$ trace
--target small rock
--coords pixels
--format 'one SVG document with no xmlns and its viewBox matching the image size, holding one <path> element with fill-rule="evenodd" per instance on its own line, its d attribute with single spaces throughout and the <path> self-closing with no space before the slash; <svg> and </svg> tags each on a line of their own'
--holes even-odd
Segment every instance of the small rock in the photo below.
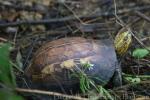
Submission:
<svg viewBox="0 0 150 100">
<path fill-rule="evenodd" d="M 10 27 L 6 28 L 5 32 L 6 30 L 6 33 L 15 33 L 19 30 L 18 29 L 17 27 Z"/>
</svg>

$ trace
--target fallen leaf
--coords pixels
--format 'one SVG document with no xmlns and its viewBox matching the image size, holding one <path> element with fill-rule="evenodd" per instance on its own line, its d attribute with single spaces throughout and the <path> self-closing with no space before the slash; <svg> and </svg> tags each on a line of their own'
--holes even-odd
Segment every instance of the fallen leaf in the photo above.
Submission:
<svg viewBox="0 0 150 100">
<path fill-rule="evenodd" d="M 132 54 L 133 57 L 141 59 L 142 58 L 146 57 L 149 53 L 150 52 L 146 49 L 140 48 L 138 48 L 134 50 Z"/>
</svg>

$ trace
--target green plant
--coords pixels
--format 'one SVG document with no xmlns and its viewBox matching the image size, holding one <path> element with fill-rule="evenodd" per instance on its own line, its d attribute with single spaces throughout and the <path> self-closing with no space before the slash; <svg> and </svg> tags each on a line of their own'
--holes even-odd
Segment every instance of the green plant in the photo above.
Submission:
<svg viewBox="0 0 150 100">
<path fill-rule="evenodd" d="M 12 47 L 9 43 L 2 43 L 4 44 L 0 44 L 0 96 L 2 100 L 22 100 L 22 97 L 16 94 L 16 92 L 14 92 L 15 89 L 17 85 L 16 84 L 15 76 L 12 65 L 11 61 L 9 57 L 10 53 L 10 51 Z"/>
<path fill-rule="evenodd" d="M 132 54 L 133 57 L 140 59 L 146 57 L 150 52 L 146 49 L 140 48 L 138 48 L 134 50 Z"/>
<path fill-rule="evenodd" d="M 124 80 L 128 83 L 137 84 L 141 83 L 142 80 L 146 79 L 150 79 L 150 75 L 133 75 L 122 73 Z"/>
<path fill-rule="evenodd" d="M 110 100 L 114 100 L 112 96 L 109 92 L 109 90 L 108 92 L 105 88 L 104 89 L 102 85 L 100 85 L 96 84 L 94 80 L 92 79 L 97 79 L 95 80 L 100 81 L 102 80 L 96 77 L 93 77 L 89 76 L 84 72 L 86 69 L 91 70 L 94 65 L 88 62 L 87 63 L 83 63 L 81 64 L 82 68 L 81 69 L 77 66 L 76 66 L 78 70 L 74 72 L 74 73 L 73 75 L 79 79 L 80 83 L 80 88 L 81 90 L 84 94 L 89 92 L 90 91 L 94 89 L 99 95 L 99 97 L 107 100 L 110 99 Z"/>
</svg>

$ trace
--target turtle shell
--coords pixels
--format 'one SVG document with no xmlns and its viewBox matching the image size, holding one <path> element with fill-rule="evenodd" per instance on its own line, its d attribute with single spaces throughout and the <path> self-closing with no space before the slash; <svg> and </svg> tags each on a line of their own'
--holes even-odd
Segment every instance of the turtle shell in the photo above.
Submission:
<svg viewBox="0 0 150 100">
<path fill-rule="evenodd" d="M 80 82 L 79 81 L 79 80 L 72 75 L 74 69 L 81 68 L 81 66 L 85 63 L 89 63 L 93 66 L 92 67 L 86 70 L 85 73 L 90 76 L 94 77 L 98 77 L 101 81 L 99 82 L 100 84 L 107 83 L 112 77 L 115 71 L 116 62 L 117 62 L 115 51 L 114 47 L 111 40 L 109 39 L 103 40 L 99 40 L 87 39 L 79 37 L 72 37 L 68 38 L 64 38 L 52 41 L 45 44 L 40 48 L 39 48 L 35 54 L 31 64 L 30 66 L 26 68 L 25 73 L 34 83 L 39 83 L 44 85 L 53 86 L 53 85 L 58 86 L 61 84 L 62 86 L 65 85 L 72 85 Z"/>
</svg>

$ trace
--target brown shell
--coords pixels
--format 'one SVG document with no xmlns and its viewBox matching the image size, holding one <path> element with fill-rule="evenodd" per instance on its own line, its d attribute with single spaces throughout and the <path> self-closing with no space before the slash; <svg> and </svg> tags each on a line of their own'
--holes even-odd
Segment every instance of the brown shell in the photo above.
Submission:
<svg viewBox="0 0 150 100">
<path fill-rule="evenodd" d="M 97 40 L 87 39 L 79 37 L 73 37 L 71 38 L 65 38 L 46 43 L 36 52 L 31 65 L 25 70 L 25 74 L 32 79 L 33 82 L 37 82 L 41 84 L 50 85 L 57 85 L 61 83 L 63 85 L 70 85 L 79 82 L 76 79 L 71 77 L 72 71 L 76 66 L 80 66 L 80 63 L 89 62 L 94 65 L 91 70 L 86 71 L 87 74 L 96 77 L 98 77 L 105 82 L 108 82 L 113 75 L 115 70 L 115 65 L 117 61 L 115 51 L 111 40 L 107 39 L 108 40 L 101 40 L 103 41 Z"/>
</svg>

